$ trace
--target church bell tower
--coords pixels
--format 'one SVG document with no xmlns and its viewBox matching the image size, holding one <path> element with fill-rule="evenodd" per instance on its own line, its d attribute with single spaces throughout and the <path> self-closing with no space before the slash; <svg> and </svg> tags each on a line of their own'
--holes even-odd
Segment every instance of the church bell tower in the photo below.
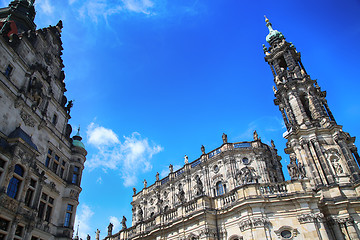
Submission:
<svg viewBox="0 0 360 240">
<path fill-rule="evenodd" d="M 342 131 L 342 126 L 337 124 L 326 99 L 326 91 L 322 91 L 316 80 L 311 79 L 301 61 L 301 55 L 292 43 L 286 41 L 284 36 L 281 32 L 274 30 L 269 20 L 265 17 L 266 25 L 269 30 L 266 40 L 270 46 L 268 48 L 264 45 L 265 60 L 270 66 L 274 79 L 275 86 L 273 88 L 275 97 L 274 102 L 276 106 L 278 106 L 281 113 L 287 130 L 284 134 L 284 138 L 288 140 L 286 146 L 285 153 L 290 155 L 289 173 L 292 179 L 305 178 L 309 178 L 314 185 L 318 188 L 323 186 L 340 185 L 345 185 L 351 183 L 359 182 L 360 178 L 358 164 L 360 164 L 360 160 L 355 144 L 355 137 L 351 137 L 350 134 Z"/>
</svg>

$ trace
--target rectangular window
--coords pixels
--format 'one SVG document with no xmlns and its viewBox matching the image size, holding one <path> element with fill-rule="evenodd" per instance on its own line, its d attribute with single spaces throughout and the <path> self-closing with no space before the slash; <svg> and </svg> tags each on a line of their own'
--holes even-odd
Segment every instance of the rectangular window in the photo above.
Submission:
<svg viewBox="0 0 360 240">
<path fill-rule="evenodd" d="M 26 193 L 25 198 L 25 205 L 29 207 L 31 206 L 31 203 L 34 191 L 33 190 L 29 188 Z"/>
<path fill-rule="evenodd" d="M 65 177 L 64 176 L 65 169 L 66 163 L 67 162 L 63 160 L 61 164 L 60 175 L 61 178 Z"/>
<path fill-rule="evenodd" d="M 23 234 L 24 227 L 19 225 L 16 227 L 15 236 L 17 236 L 13 239 L 21 239 L 22 236 Z M 20 237 L 20 238 L 16 238 L 16 237 Z"/>
<path fill-rule="evenodd" d="M 6 220 L 2 218 L 0 218 L 0 238 L 1 240 L 6 239 L 7 233 L 8 233 L 9 225 L 10 221 Z"/>
<path fill-rule="evenodd" d="M 72 214 L 70 212 L 66 212 L 65 218 L 64 227 L 69 227 L 70 225 L 71 218 Z"/>
<path fill-rule="evenodd" d="M 57 173 L 58 165 L 58 163 L 54 161 L 53 163 L 53 167 L 52 171 L 55 173 Z"/>
<path fill-rule="evenodd" d="M 13 67 L 10 65 L 8 65 L 4 73 L 4 75 L 8 78 L 9 78 L 12 71 L 13 71 Z"/>
<path fill-rule="evenodd" d="M 46 157 L 45 166 L 48 167 L 49 167 L 50 162 L 51 158 L 48 156 Z"/>
<path fill-rule="evenodd" d="M 46 203 L 42 201 L 40 201 L 38 212 L 38 217 L 42 219 L 43 217 Z"/>
<path fill-rule="evenodd" d="M 72 183 L 77 185 L 78 184 L 79 172 L 79 167 L 77 167 L 75 166 L 73 170 Z"/>
<path fill-rule="evenodd" d="M 42 192 L 41 199 L 39 206 L 38 215 L 39 218 L 48 222 L 50 222 L 51 218 L 52 211 L 54 202 L 54 198 L 48 196 L 47 194 L 43 193 Z"/>
<path fill-rule="evenodd" d="M 4 168 L 6 161 L 5 161 L 2 159 L 0 159 L 0 168 Z"/>
<path fill-rule="evenodd" d="M 71 220 L 73 208 L 73 205 L 69 204 L 68 203 L 65 216 L 64 227 L 70 227 Z"/>
</svg>

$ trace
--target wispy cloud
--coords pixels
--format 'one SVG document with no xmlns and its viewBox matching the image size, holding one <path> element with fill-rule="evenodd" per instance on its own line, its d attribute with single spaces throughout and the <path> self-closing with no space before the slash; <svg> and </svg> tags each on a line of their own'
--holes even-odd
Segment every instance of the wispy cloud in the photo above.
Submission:
<svg viewBox="0 0 360 240">
<path fill-rule="evenodd" d="M 150 0 L 122 0 L 123 4 L 124 4 L 124 8 L 130 11 L 136 12 L 139 13 L 150 14 L 152 9 L 154 6 L 154 2 Z"/>
<path fill-rule="evenodd" d="M 83 203 L 82 203 L 78 206 L 77 211 L 77 212 L 75 220 L 75 225 L 79 224 L 79 237 L 83 239 L 86 239 L 87 234 L 91 234 L 92 228 L 91 230 L 90 223 L 91 218 L 94 214 L 94 213 L 89 206 Z"/>
<path fill-rule="evenodd" d="M 96 148 L 97 152 L 88 158 L 87 167 L 91 170 L 98 167 L 102 167 L 105 173 L 109 170 L 119 170 L 125 186 L 134 186 L 137 182 L 139 173 L 151 171 L 152 167 L 151 160 L 154 154 L 161 152 L 164 149 L 159 145 L 152 143 L 146 138 L 142 138 L 140 134 L 136 132 L 133 133 L 129 136 L 124 136 L 121 143 L 114 131 L 95 124 L 96 123 L 91 123 L 88 127 L 87 135 L 88 143 Z"/>
<path fill-rule="evenodd" d="M 49 15 L 53 14 L 54 10 L 54 6 L 53 5 L 50 1 L 51 0 L 37 0 L 36 3 L 37 6 L 40 7 L 41 11 L 47 15 Z"/>
</svg>

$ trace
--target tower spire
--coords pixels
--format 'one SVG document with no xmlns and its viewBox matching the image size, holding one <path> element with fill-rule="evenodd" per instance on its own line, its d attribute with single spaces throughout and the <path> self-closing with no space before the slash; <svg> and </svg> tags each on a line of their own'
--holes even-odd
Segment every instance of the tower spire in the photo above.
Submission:
<svg viewBox="0 0 360 240">
<path fill-rule="evenodd" d="M 272 27 L 272 25 L 268 18 L 264 15 L 266 24 L 267 28 L 268 26 L 269 33 L 266 37 L 266 41 L 271 45 L 272 45 L 279 40 L 285 39 L 283 34 L 277 30 L 274 30 Z"/>
<path fill-rule="evenodd" d="M 265 60 L 269 65 L 273 74 L 275 83 L 274 92 L 275 98 L 274 103 L 278 106 L 283 118 L 287 130 L 284 134 L 284 138 L 288 140 L 285 152 L 290 155 L 289 173 L 294 180 L 299 177 L 300 168 L 302 168 L 303 176 L 308 176 L 312 180 L 314 185 L 318 187 L 336 184 L 342 182 L 351 182 L 355 183 L 360 181 L 359 169 L 356 160 L 360 166 L 360 159 L 354 144 L 355 139 L 350 137 L 350 134 L 343 132 L 341 126 L 337 124 L 331 111 L 326 99 L 326 91 L 322 91 L 316 80 L 311 79 L 306 72 L 301 60 L 301 56 L 292 43 L 286 41 L 282 33 L 273 29 L 269 20 L 265 16 L 265 21 L 269 31 L 266 40 L 270 45 L 269 49 L 263 47 L 265 54 Z"/>
</svg>

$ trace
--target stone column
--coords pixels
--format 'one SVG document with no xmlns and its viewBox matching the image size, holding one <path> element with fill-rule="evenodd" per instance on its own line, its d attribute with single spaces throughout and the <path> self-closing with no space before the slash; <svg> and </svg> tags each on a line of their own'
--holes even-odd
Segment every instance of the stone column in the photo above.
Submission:
<svg viewBox="0 0 360 240">
<path fill-rule="evenodd" d="M 322 169 L 318 160 L 316 157 L 316 155 L 312 156 L 316 153 L 311 153 L 311 151 L 309 147 L 309 143 L 307 141 L 305 144 L 305 141 L 303 145 L 302 143 L 302 147 L 303 147 L 305 152 L 309 159 L 309 164 L 315 166 L 314 169 L 314 175 L 315 183 L 319 184 L 320 185 L 324 185 L 323 179 L 325 179 L 325 178 L 323 174 Z"/>
<path fill-rule="evenodd" d="M 360 180 L 360 177 L 358 171 L 358 167 L 356 167 L 356 163 L 355 162 L 349 154 L 348 150 L 346 145 L 342 139 L 339 139 L 339 135 L 336 135 L 334 141 L 339 145 L 344 156 L 347 164 L 349 168 L 350 172 L 352 178 L 355 182 Z"/>
<path fill-rule="evenodd" d="M 323 166 L 324 173 L 329 184 L 331 184 L 335 183 L 334 175 L 330 166 L 329 167 L 329 163 L 327 160 L 323 155 L 320 145 L 317 139 L 315 139 L 311 140 L 311 142 L 314 146 L 315 151 L 317 156 L 320 160 L 321 162 L 321 166 Z"/>
</svg>

